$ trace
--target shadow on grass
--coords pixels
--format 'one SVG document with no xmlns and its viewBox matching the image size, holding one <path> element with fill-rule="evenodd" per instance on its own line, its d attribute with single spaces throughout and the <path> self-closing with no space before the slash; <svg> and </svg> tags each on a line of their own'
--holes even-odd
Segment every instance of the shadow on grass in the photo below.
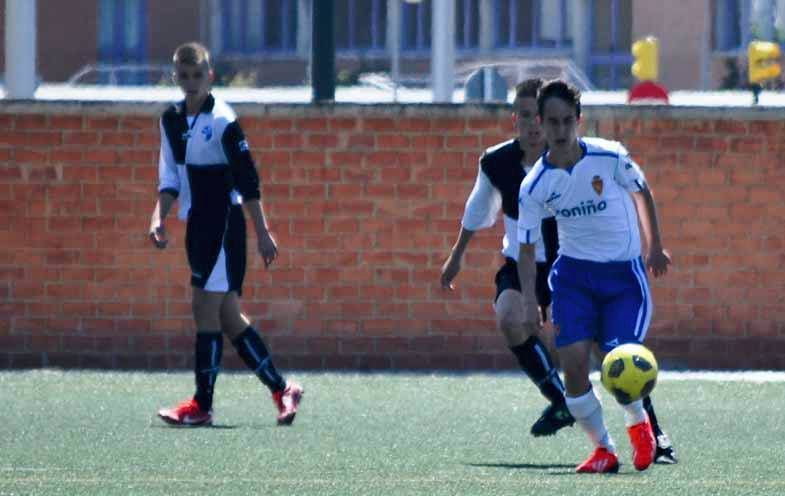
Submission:
<svg viewBox="0 0 785 496">
<path fill-rule="evenodd" d="M 514 470 L 522 470 L 543 471 L 550 472 L 549 475 L 576 475 L 575 470 L 576 464 L 559 464 L 555 463 L 551 464 L 545 463 L 540 464 L 532 463 L 465 463 L 466 466 L 478 468 L 496 468 Z M 629 476 L 635 474 L 631 472 L 624 472 L 620 470 L 617 474 L 602 474 L 610 476 Z"/>
<path fill-rule="evenodd" d="M 468 463 L 464 465 L 473 467 L 490 468 L 519 469 L 540 470 L 567 469 L 574 470 L 575 465 L 571 464 L 551 464 L 513 463 Z"/>
<path fill-rule="evenodd" d="M 240 427 L 236 425 L 220 424 L 215 424 L 208 426 L 184 426 L 170 425 L 163 423 L 155 423 L 150 425 L 151 428 L 170 430 L 181 430 L 185 431 L 198 430 L 218 430 L 235 429 Z"/>
</svg>

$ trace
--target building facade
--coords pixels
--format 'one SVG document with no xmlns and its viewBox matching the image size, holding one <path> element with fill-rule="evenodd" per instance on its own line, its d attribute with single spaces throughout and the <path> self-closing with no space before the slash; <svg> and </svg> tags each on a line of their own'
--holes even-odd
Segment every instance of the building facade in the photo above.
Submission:
<svg viewBox="0 0 785 496">
<path fill-rule="evenodd" d="M 785 39 L 785 0 L 664 0 L 657 2 L 641 0 L 455 0 L 456 22 L 455 33 L 457 65 L 468 66 L 489 61 L 561 60 L 572 63 L 599 89 L 627 88 L 632 83 L 630 72 L 632 41 L 651 34 L 660 39 L 660 80 L 670 89 L 715 89 L 728 77 L 729 63 L 744 55 L 747 43 L 753 39 Z M 211 48 L 224 84 L 302 84 L 307 78 L 310 41 L 312 0 L 68 0 L 38 0 L 38 70 L 43 81 L 65 81 L 88 65 L 166 66 L 176 45 L 187 40 L 200 40 Z M 394 29 L 400 29 L 402 70 L 413 77 L 427 78 L 429 72 L 432 0 L 335 0 L 336 58 L 339 74 L 348 81 L 359 72 L 389 71 Z M 156 81 L 154 76 L 122 75 L 117 82 L 130 84 Z M 397 27 L 387 22 L 396 7 L 401 9 Z M 0 0 L 0 31 L 4 30 L 5 0 Z M 96 82 L 109 82 L 106 75 L 98 75 Z"/>
</svg>

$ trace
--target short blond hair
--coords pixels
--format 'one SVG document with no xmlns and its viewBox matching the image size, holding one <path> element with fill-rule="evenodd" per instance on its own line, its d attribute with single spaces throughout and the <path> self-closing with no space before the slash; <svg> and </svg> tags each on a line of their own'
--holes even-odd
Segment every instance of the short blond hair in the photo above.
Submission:
<svg viewBox="0 0 785 496">
<path fill-rule="evenodd" d="M 197 42 L 189 42 L 178 46 L 173 55 L 173 63 L 196 66 L 204 66 L 209 69 L 211 68 L 209 52 L 205 46 Z"/>
</svg>

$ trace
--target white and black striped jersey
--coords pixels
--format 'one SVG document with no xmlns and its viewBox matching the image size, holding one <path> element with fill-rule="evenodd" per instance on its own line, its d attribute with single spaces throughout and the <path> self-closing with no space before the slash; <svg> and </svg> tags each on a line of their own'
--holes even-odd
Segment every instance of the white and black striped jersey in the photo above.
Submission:
<svg viewBox="0 0 785 496">
<path fill-rule="evenodd" d="M 159 163 L 159 192 L 167 192 L 179 199 L 179 218 L 184 219 L 195 214 L 205 217 L 222 216 L 226 205 L 237 205 L 245 201 L 260 198 L 259 178 L 249 150 L 248 143 L 232 109 L 223 101 L 209 94 L 197 116 L 187 116 L 184 101 L 169 107 L 160 119 L 161 144 Z"/>
<path fill-rule="evenodd" d="M 524 154 L 517 139 L 512 139 L 487 149 L 480 158 L 478 174 L 474 187 L 466 203 L 461 225 L 466 229 L 472 231 L 488 228 L 495 224 L 500 208 L 503 213 L 505 232 L 502 249 L 503 255 L 517 261 L 519 248 L 517 240 L 518 199 L 520 185 L 530 169 L 525 169 L 521 164 Z M 536 245 L 536 260 L 539 262 L 554 261 L 558 247 L 555 221 L 551 218 L 542 221 L 542 234 Z"/>
</svg>

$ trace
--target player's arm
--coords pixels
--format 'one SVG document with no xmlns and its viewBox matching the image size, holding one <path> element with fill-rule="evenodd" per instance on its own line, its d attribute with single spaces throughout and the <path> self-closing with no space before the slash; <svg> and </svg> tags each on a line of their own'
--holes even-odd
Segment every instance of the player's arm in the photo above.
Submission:
<svg viewBox="0 0 785 496">
<path fill-rule="evenodd" d="M 540 324 L 540 314 L 536 291 L 536 263 L 535 244 L 540 239 L 542 218 L 546 217 L 544 207 L 530 194 L 531 181 L 525 180 L 521 185 L 519 196 L 519 212 L 517 233 L 519 244 L 519 248 L 517 268 L 523 299 L 523 322 L 527 326 L 537 329 Z"/>
<path fill-rule="evenodd" d="M 443 288 L 448 289 L 453 289 L 452 282 L 460 271 L 462 258 L 475 231 L 493 226 L 501 206 L 501 196 L 497 189 L 493 186 L 480 165 L 477 178 L 475 184 L 466 204 L 461 224 L 461 230 L 448 258 L 443 264 L 440 281 Z"/>
<path fill-rule="evenodd" d="M 657 214 L 652 192 L 649 188 L 644 175 L 639 165 L 632 160 L 624 147 L 620 145 L 619 159 L 614 172 L 614 179 L 631 194 L 636 207 L 638 219 L 643 233 L 645 252 L 645 259 L 647 266 L 652 272 L 656 278 L 665 274 L 671 261 L 668 253 L 662 245 Z"/>
<path fill-rule="evenodd" d="M 644 182 L 643 187 L 640 191 L 632 193 L 632 197 L 635 203 L 639 220 L 645 239 L 646 254 L 645 259 L 647 265 L 656 278 L 667 273 L 668 266 L 671 262 L 669 253 L 663 248 L 661 238 L 657 213 L 655 204 L 652 193 L 648 187 Z"/>
<path fill-rule="evenodd" d="M 177 166 L 167 137 L 161 122 L 160 127 L 161 143 L 159 157 L 159 197 L 152 214 L 148 236 L 157 248 L 162 249 L 166 247 L 168 242 L 164 222 L 179 194 L 180 180 Z"/>
<path fill-rule="evenodd" d="M 266 268 L 274 261 L 278 252 L 277 245 L 269 230 L 260 196 L 260 183 L 258 174 L 250 152 L 249 146 L 242 130 L 238 122 L 235 120 L 227 125 L 222 136 L 222 146 L 231 170 L 235 188 L 239 191 L 242 196 L 243 208 L 250 219 L 256 233 L 258 250 L 262 257 Z"/>
<path fill-rule="evenodd" d="M 541 320 L 540 312 L 536 294 L 536 272 L 535 247 L 534 243 L 520 243 L 519 246 L 517 269 L 521 287 L 521 293 L 523 297 L 523 321 L 524 325 L 535 328 L 539 327 Z"/>
</svg>

